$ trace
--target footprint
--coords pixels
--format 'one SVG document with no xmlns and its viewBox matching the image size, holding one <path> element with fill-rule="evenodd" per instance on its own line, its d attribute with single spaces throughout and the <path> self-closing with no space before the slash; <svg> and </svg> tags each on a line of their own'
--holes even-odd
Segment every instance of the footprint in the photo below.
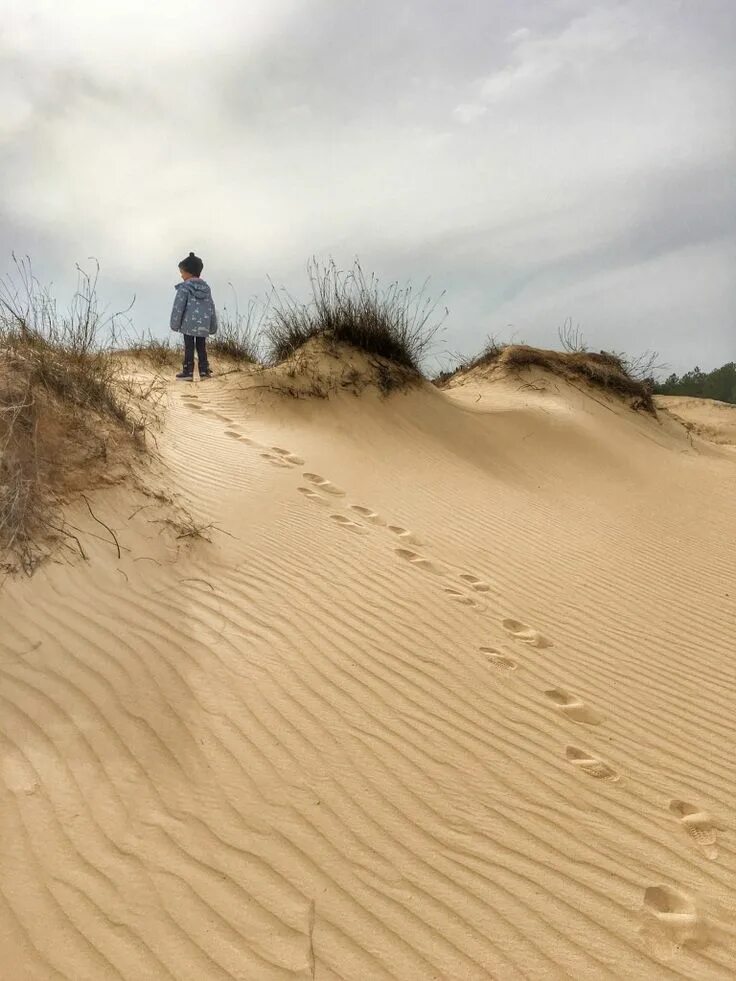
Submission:
<svg viewBox="0 0 736 981">
<path fill-rule="evenodd" d="M 681 916 L 683 915 L 692 916 L 696 915 L 695 907 L 689 897 L 679 891 L 667 886 L 660 885 L 646 888 L 644 896 L 644 906 L 659 917 Z"/>
<path fill-rule="evenodd" d="M 450 596 L 454 600 L 466 606 L 475 607 L 477 606 L 476 602 L 469 596 L 455 589 L 446 586 L 443 591 Z"/>
<path fill-rule="evenodd" d="M 475 590 L 479 592 L 486 592 L 490 590 L 490 585 L 486 582 L 481 580 L 470 574 L 461 574 L 460 579 L 467 583 Z"/>
<path fill-rule="evenodd" d="M 501 669 L 509 672 L 518 669 L 518 664 L 516 661 L 493 648 L 487 647 L 480 647 L 479 649 L 486 657 L 495 668 Z"/>
<path fill-rule="evenodd" d="M 301 458 L 293 454 L 289 450 L 279 447 L 274 446 L 270 448 L 285 460 L 291 464 L 298 465 L 304 465 L 305 461 Z"/>
<path fill-rule="evenodd" d="M 707 928 L 701 921 L 693 900 L 686 894 L 666 885 L 646 887 L 643 898 L 643 909 L 646 919 L 641 932 L 644 940 L 657 956 L 664 958 L 672 957 L 683 945 L 703 947 L 707 941 Z"/>
<path fill-rule="evenodd" d="M 260 443 L 242 434 L 241 432 L 230 429 L 225 431 L 225 435 L 238 440 L 248 446 L 261 449 L 266 449 Z"/>
<path fill-rule="evenodd" d="M 717 842 L 717 826 L 707 813 L 696 806 L 680 800 L 672 800 L 669 805 L 669 810 L 677 817 L 689 836 L 708 858 L 713 859 L 717 858 L 718 853 Z"/>
<path fill-rule="evenodd" d="M 440 567 L 424 558 L 419 554 L 408 549 L 398 548 L 394 550 L 398 556 L 408 561 L 413 565 L 425 571 L 438 575 L 443 575 L 444 573 Z"/>
<path fill-rule="evenodd" d="M 356 505 L 351 505 L 350 509 L 368 521 L 376 525 L 382 526 L 385 525 L 385 521 L 378 513 L 367 507 Z"/>
<path fill-rule="evenodd" d="M 301 458 L 290 453 L 290 451 L 280 449 L 280 448 L 273 447 L 270 449 L 274 450 L 277 455 L 269 452 L 265 452 L 261 454 L 264 457 L 275 461 L 279 463 L 294 465 L 303 465 L 305 461 Z"/>
<path fill-rule="evenodd" d="M 330 518 L 342 527 L 359 534 L 367 534 L 368 530 L 363 526 L 353 521 L 348 516 L 337 514 L 331 514 Z"/>
<path fill-rule="evenodd" d="M 406 542 L 412 544 L 420 546 L 425 543 L 411 531 L 400 526 L 390 525 L 388 527 L 390 531 Z"/>
<path fill-rule="evenodd" d="M 504 619 L 501 626 L 511 635 L 516 639 L 536 648 L 544 648 L 552 646 L 551 642 L 536 630 L 514 619 Z"/>
<path fill-rule="evenodd" d="M 217 412 L 212 412 L 213 416 L 219 420 L 229 424 L 233 422 L 233 419 L 227 416 Z"/>
<path fill-rule="evenodd" d="M 319 489 L 326 493 L 329 493 L 335 496 L 344 496 L 345 492 L 336 486 L 330 481 L 320 475 L 312 473 L 304 473 L 302 477 L 319 487 Z"/>
<path fill-rule="evenodd" d="M 563 714 L 574 722 L 591 725 L 598 725 L 602 723 L 605 717 L 600 713 L 587 707 L 581 699 L 561 689 L 553 689 L 544 692 L 545 696 L 556 705 Z"/>
<path fill-rule="evenodd" d="M 190 408 L 201 412 L 207 411 L 203 408 L 203 406 L 195 402 L 190 402 L 189 405 Z"/>
<path fill-rule="evenodd" d="M 270 453 L 266 452 L 262 452 L 260 456 L 265 459 L 273 465 L 283 469 L 288 469 L 289 465 L 280 457 Z"/>
<path fill-rule="evenodd" d="M 568 746 L 566 750 L 566 756 L 569 762 L 579 767 L 585 772 L 593 778 L 605 780 L 612 782 L 617 782 L 620 778 L 619 774 L 612 768 L 600 760 L 572 746 Z"/>
<path fill-rule="evenodd" d="M 300 486 L 296 490 L 312 502 L 321 506 L 332 506 L 333 503 L 322 497 L 314 491 L 306 487 Z"/>
</svg>

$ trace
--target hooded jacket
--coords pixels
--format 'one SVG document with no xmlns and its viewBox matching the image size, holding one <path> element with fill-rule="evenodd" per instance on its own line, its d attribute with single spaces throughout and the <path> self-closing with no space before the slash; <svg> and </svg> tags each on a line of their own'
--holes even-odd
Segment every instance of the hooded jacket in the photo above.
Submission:
<svg viewBox="0 0 736 981">
<path fill-rule="evenodd" d="M 172 330 L 188 335 L 200 337 L 206 337 L 216 333 L 218 325 L 216 312 L 209 285 L 203 280 L 199 278 L 191 278 L 175 285 L 176 294 L 171 315 L 170 326 Z"/>
</svg>

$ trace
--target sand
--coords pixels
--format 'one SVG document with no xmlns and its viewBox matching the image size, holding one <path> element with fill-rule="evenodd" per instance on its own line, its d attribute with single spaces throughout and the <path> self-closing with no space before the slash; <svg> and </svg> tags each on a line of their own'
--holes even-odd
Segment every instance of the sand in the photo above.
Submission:
<svg viewBox="0 0 736 981">
<path fill-rule="evenodd" d="M 682 422 L 688 430 L 706 440 L 725 446 L 736 447 L 736 405 L 711 399 L 676 396 L 658 396 L 657 401 L 659 408 L 665 410 L 668 414 Z"/>
<path fill-rule="evenodd" d="M 736 678 L 736 467 L 732 450 L 697 438 L 672 418 L 641 415 L 600 394 L 540 375 L 491 382 L 480 372 L 442 392 L 428 387 L 383 399 L 373 390 L 321 399 L 289 399 L 237 373 L 205 384 L 171 386 L 158 450 L 172 491 L 209 530 L 210 541 L 178 537 L 152 518 L 125 484 L 92 494 L 93 511 L 118 535 L 122 556 L 83 507 L 69 513 L 89 556 L 86 563 L 66 549 L 29 580 L 6 581 L 0 596 L 0 833 L 0 975 L 8 981 L 348 979 L 731 979 L 736 975 L 735 686 Z"/>
</svg>

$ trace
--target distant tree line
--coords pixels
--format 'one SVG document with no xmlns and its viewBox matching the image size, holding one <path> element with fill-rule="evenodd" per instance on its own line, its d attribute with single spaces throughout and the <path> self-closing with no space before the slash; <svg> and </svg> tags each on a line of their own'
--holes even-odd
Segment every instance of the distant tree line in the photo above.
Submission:
<svg viewBox="0 0 736 981">
<path fill-rule="evenodd" d="M 689 396 L 708 398 L 736 404 L 736 362 L 730 362 L 710 372 L 704 372 L 698 367 L 680 376 L 673 373 L 663 382 L 656 383 L 654 387 L 655 393 L 666 395 Z"/>
</svg>

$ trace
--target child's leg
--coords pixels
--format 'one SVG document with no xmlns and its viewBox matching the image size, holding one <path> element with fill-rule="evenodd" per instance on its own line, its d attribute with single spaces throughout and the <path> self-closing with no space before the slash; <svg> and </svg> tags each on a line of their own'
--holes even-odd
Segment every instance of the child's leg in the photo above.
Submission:
<svg viewBox="0 0 736 981">
<path fill-rule="evenodd" d="M 196 337 L 196 344 L 199 372 L 201 376 L 209 372 L 208 356 L 206 346 L 207 337 Z"/>
<path fill-rule="evenodd" d="M 183 369 L 184 373 L 191 374 L 193 373 L 194 365 L 194 358 L 195 340 L 194 336 L 185 334 L 183 335 L 184 341 L 184 356 Z"/>
</svg>

